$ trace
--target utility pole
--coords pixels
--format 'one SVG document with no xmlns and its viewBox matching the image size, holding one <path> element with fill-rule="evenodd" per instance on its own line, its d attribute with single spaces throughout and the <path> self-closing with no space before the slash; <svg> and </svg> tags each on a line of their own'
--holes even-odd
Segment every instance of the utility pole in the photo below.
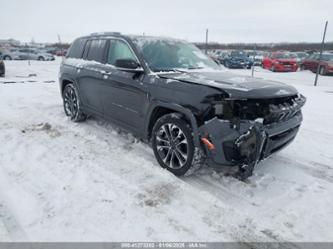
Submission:
<svg viewBox="0 0 333 249">
<path fill-rule="evenodd" d="M 64 54 L 63 50 L 62 45 L 60 34 L 57 35 L 58 39 L 58 42 L 60 46 L 60 50 L 61 52 L 62 58 L 64 58 Z"/>
<path fill-rule="evenodd" d="M 324 30 L 323 37 L 320 50 L 320 54 L 319 56 L 317 68 L 316 75 L 315 79 L 314 86 L 317 86 L 318 76 L 320 68 L 320 64 L 322 57 L 322 55 L 324 47 L 325 40 L 326 34 L 328 23 L 328 21 L 326 21 Z"/>
<path fill-rule="evenodd" d="M 27 49 L 28 51 L 28 65 L 30 66 L 31 65 L 30 58 L 31 54 L 30 56 L 30 50 L 33 44 L 34 40 L 34 39 L 33 37 L 30 43 L 30 46 L 29 44 Z"/>
<path fill-rule="evenodd" d="M 208 46 L 208 29 L 206 29 L 206 35 L 205 48 L 205 54 L 207 54 Z"/>
<path fill-rule="evenodd" d="M 254 48 L 253 62 L 252 69 L 252 74 L 251 72 L 252 77 L 254 77 L 254 73 L 255 63 L 256 52 L 257 46 L 255 43 Z"/>
</svg>

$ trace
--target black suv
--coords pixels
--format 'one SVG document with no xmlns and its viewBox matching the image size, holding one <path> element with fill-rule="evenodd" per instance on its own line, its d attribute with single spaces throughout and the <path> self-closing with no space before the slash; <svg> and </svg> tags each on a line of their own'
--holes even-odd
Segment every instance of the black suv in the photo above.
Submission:
<svg viewBox="0 0 333 249">
<path fill-rule="evenodd" d="M 305 104 L 305 98 L 293 87 L 281 83 L 250 77 L 238 76 L 221 70 L 219 66 L 193 45 L 181 40 L 155 37 L 124 35 L 117 33 L 96 33 L 75 40 L 60 67 L 60 88 L 66 115 L 76 122 L 83 121 L 91 114 L 110 120 L 151 144 L 159 164 L 176 175 L 182 175 L 191 173 L 205 162 L 212 166 L 237 166 L 238 177 L 244 179 L 251 175 L 254 167 L 260 160 L 283 148 L 295 138 L 302 121 L 301 107 Z"/>
</svg>

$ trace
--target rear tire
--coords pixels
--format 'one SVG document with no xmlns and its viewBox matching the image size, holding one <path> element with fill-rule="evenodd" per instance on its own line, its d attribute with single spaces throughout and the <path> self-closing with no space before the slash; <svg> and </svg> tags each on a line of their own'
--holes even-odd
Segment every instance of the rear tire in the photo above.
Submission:
<svg viewBox="0 0 333 249">
<path fill-rule="evenodd" d="M 77 122 L 81 122 L 87 119 L 87 115 L 83 113 L 81 105 L 81 102 L 79 97 L 78 92 L 74 84 L 71 83 L 66 85 L 63 91 L 63 103 L 64 109 L 66 116 L 70 117 L 72 121 Z"/>
<path fill-rule="evenodd" d="M 39 59 L 37 60 L 41 61 L 45 61 L 45 58 L 41 56 L 37 58 Z"/>
<path fill-rule="evenodd" d="M 205 157 L 202 148 L 197 148 L 194 143 L 191 127 L 182 117 L 179 113 L 173 113 L 165 115 L 158 119 L 153 128 L 152 133 L 152 146 L 156 158 L 161 167 L 166 169 L 171 172 L 176 176 L 189 175 L 191 174 L 201 167 L 204 163 Z"/>
<path fill-rule="evenodd" d="M 2 58 L 5 60 L 12 60 L 11 56 L 7 55 Z"/>
<path fill-rule="evenodd" d="M 300 70 L 303 71 L 305 70 L 305 66 L 303 65 L 301 65 Z"/>
</svg>

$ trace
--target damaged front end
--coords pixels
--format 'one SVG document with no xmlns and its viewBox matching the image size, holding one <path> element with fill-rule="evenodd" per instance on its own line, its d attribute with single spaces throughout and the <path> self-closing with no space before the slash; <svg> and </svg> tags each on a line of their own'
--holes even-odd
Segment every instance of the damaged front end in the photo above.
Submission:
<svg viewBox="0 0 333 249">
<path fill-rule="evenodd" d="M 295 137 L 302 122 L 302 117 L 301 108 L 306 101 L 304 96 L 300 95 L 295 95 L 291 96 L 269 99 L 256 99 L 240 100 L 226 99 L 220 102 L 216 102 L 212 109 L 206 117 L 206 121 L 199 127 L 199 133 L 206 150 L 208 164 L 214 166 L 224 165 L 229 166 L 239 166 L 239 175 L 242 180 L 252 175 L 253 169 L 259 161 L 267 157 L 288 145 Z"/>
</svg>

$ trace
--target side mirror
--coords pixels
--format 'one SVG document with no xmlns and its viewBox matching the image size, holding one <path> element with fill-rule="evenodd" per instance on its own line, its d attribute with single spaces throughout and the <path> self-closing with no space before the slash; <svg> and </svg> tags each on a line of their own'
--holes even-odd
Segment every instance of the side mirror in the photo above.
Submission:
<svg viewBox="0 0 333 249">
<path fill-rule="evenodd" d="M 130 72 L 142 72 L 144 71 L 143 68 L 141 68 L 139 63 L 132 59 L 118 59 L 117 61 L 116 59 L 115 65 L 118 69 L 123 71 Z"/>
</svg>

